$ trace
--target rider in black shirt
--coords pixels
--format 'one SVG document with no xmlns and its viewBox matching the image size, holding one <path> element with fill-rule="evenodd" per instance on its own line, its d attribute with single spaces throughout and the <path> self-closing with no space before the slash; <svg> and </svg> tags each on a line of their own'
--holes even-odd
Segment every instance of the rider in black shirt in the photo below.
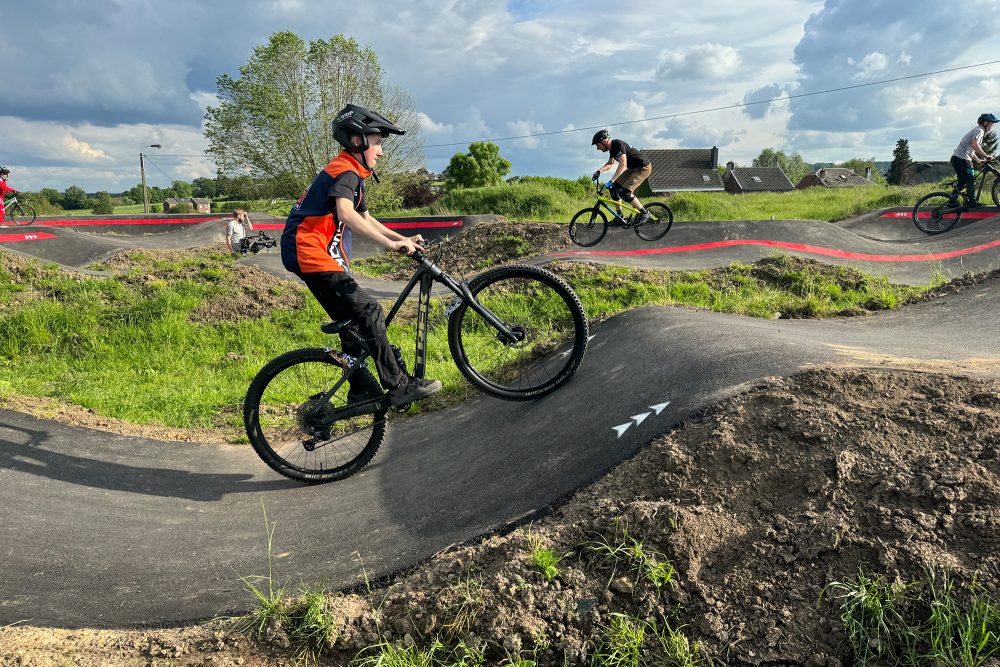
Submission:
<svg viewBox="0 0 1000 667">
<path fill-rule="evenodd" d="M 650 214 L 635 196 L 633 191 L 653 173 L 651 163 L 643 157 L 639 151 L 620 139 L 611 139 L 608 130 L 604 129 L 594 135 L 592 145 L 602 152 L 609 152 L 609 160 L 594 173 L 592 177 L 596 181 L 601 173 L 611 168 L 613 162 L 618 164 L 610 191 L 611 197 L 616 200 L 622 200 L 641 211 L 636 223 L 641 224 L 649 220 Z"/>
</svg>

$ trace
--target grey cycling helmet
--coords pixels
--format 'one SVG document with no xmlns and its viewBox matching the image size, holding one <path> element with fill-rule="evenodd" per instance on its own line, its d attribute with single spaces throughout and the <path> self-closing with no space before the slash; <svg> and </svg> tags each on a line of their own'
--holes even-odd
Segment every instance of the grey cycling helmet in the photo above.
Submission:
<svg viewBox="0 0 1000 667">
<path fill-rule="evenodd" d="M 985 122 L 994 123 L 1000 122 L 1000 120 L 994 114 L 990 113 L 984 113 L 979 117 L 977 123 L 981 124 Z"/>
<path fill-rule="evenodd" d="M 384 137 L 390 134 L 404 135 L 405 131 L 380 114 L 357 105 L 349 104 L 335 117 L 332 123 L 332 130 L 334 139 L 348 150 L 363 151 L 369 147 L 367 135 L 379 134 Z M 351 138 L 354 134 L 362 137 L 362 142 L 360 146 L 351 146 Z"/>
<path fill-rule="evenodd" d="M 609 131 L 607 129 L 603 129 L 594 134 L 592 141 L 592 145 L 596 145 L 600 142 L 610 137 Z"/>
</svg>

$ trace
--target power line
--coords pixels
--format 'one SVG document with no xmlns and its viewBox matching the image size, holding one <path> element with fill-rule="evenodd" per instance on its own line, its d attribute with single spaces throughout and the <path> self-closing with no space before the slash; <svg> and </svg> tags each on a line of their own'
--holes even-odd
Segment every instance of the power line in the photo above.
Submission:
<svg viewBox="0 0 1000 667">
<path fill-rule="evenodd" d="M 150 159 L 148 154 L 145 154 L 144 156 L 146 160 L 151 164 L 171 182 L 171 177 Z"/>
<path fill-rule="evenodd" d="M 789 95 L 751 102 L 747 102 L 664 115 L 629 121 L 623 121 L 570 129 L 505 137 L 427 145 L 423 148 L 431 148 L 467 145 L 473 141 L 482 141 L 497 142 L 557 135 L 653 121 L 745 107 L 844 91 L 896 82 L 991 65 L 1000 63 L 1000 59 L 974 64 L 876 81 L 811 92 Z"/>
</svg>

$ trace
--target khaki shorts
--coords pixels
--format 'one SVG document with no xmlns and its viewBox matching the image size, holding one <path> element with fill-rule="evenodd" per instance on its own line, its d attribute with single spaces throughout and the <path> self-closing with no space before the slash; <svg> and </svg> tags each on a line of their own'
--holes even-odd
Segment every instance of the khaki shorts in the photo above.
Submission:
<svg viewBox="0 0 1000 667">
<path fill-rule="evenodd" d="M 640 169 L 629 169 L 623 172 L 615 181 L 623 188 L 633 192 L 652 174 L 652 165 L 650 164 Z"/>
</svg>

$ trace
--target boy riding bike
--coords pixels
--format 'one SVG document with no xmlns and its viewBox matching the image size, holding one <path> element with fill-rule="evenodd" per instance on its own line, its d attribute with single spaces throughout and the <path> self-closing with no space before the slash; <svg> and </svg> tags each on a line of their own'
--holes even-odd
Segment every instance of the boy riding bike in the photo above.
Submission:
<svg viewBox="0 0 1000 667">
<path fill-rule="evenodd" d="M 10 194 L 16 195 L 17 191 L 7 185 L 7 179 L 11 171 L 5 167 L 0 167 L 0 224 L 3 224 L 6 212 L 4 201 L 5 195 Z"/>
<path fill-rule="evenodd" d="M 623 200 L 641 212 L 635 224 L 640 225 L 648 222 L 651 216 L 639 200 L 635 197 L 634 192 L 652 173 L 652 164 L 642 156 L 640 152 L 620 139 L 611 139 L 607 129 L 602 129 L 593 136 L 592 145 L 602 152 L 609 152 L 609 160 L 593 174 L 592 179 L 596 181 L 601 173 L 611 168 L 612 164 L 617 161 L 618 165 L 609 192 L 612 200 Z M 617 210 L 621 215 L 621 208 Z"/>
<path fill-rule="evenodd" d="M 333 137 L 344 148 L 317 176 L 289 213 L 281 240 L 281 251 L 284 268 L 299 276 L 334 321 L 352 318 L 356 321 L 356 331 L 370 349 L 382 385 L 388 392 L 391 404 L 396 407 L 424 398 L 442 389 L 441 381 L 409 377 L 399 365 L 386 335 L 384 313 L 377 300 L 357 284 L 350 272 L 350 238 L 353 231 L 391 250 L 409 255 L 416 250 L 423 250 L 421 236 L 405 237 L 385 227 L 369 213 L 365 196 L 365 179 L 373 175 L 378 183 L 374 168 L 382 153 L 382 141 L 390 134 L 403 135 L 405 131 L 378 113 L 349 103 L 335 118 L 332 124 Z M 348 336 L 341 335 L 343 353 L 357 355 L 363 353 Z M 374 398 L 352 387 L 347 399 L 352 402 Z"/>
<path fill-rule="evenodd" d="M 981 141 L 999 119 L 993 113 L 984 113 L 977 119 L 977 126 L 965 134 L 951 157 L 951 163 L 958 177 L 958 189 L 966 188 L 966 205 L 970 207 L 978 207 L 983 205 L 976 199 L 975 184 L 975 170 L 973 166 L 977 163 L 995 159 L 995 156 L 986 153 L 982 148 Z"/>
</svg>

